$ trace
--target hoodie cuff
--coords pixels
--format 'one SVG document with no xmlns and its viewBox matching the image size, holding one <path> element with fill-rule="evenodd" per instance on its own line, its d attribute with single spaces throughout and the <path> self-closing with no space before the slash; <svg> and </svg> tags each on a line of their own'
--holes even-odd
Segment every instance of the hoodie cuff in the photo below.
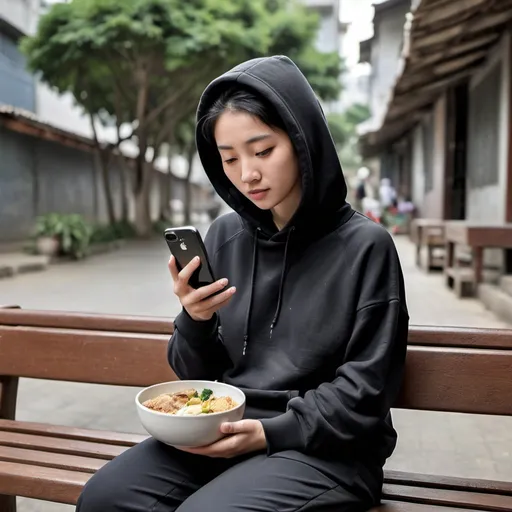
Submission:
<svg viewBox="0 0 512 512">
<path fill-rule="evenodd" d="M 210 320 L 203 321 L 199 321 L 192 319 L 184 308 L 183 308 L 181 313 L 176 317 L 174 323 L 177 330 L 182 334 L 186 341 L 192 345 L 198 346 L 210 341 L 213 337 L 217 335 L 218 323 L 218 318 L 216 312 Z"/>
<path fill-rule="evenodd" d="M 304 448 L 300 425 L 296 415 L 293 410 L 288 410 L 287 412 L 273 418 L 264 419 L 260 420 L 263 426 L 267 443 L 267 454 L 271 455 L 275 453 L 287 450 L 295 450 L 302 451 Z"/>
</svg>

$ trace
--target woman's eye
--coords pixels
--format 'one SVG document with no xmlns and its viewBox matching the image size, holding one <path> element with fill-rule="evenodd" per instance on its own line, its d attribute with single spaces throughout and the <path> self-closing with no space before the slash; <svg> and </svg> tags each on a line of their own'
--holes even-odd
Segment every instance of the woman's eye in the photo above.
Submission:
<svg viewBox="0 0 512 512">
<path fill-rule="evenodd" d="M 231 158 L 227 159 L 223 162 L 229 165 L 230 164 L 236 161 L 236 158 Z"/>
<path fill-rule="evenodd" d="M 274 148 L 272 147 L 270 148 L 268 148 L 258 153 L 256 153 L 256 156 L 260 157 L 262 156 L 266 156 L 270 154 Z"/>
</svg>

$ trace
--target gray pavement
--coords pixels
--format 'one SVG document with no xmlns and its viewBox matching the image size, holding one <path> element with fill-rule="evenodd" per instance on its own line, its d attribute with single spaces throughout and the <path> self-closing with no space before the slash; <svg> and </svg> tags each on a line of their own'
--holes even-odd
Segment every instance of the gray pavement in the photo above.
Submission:
<svg viewBox="0 0 512 512">
<path fill-rule="evenodd" d="M 179 310 L 179 304 L 172 294 L 171 280 L 166 269 L 169 252 L 161 240 L 130 243 L 120 251 L 91 258 L 82 262 L 56 265 L 44 272 L 0 280 L 0 303 L 17 303 L 26 308 L 166 316 L 173 317 Z M 388 468 L 449 475 L 512 480 L 512 419 L 428 412 L 395 411 L 394 418 L 400 437 L 398 448 L 388 464 Z M 18 420 L 51 422 L 73 426 L 100 428 L 142 433 L 132 402 L 136 389 L 23 379 L 20 386 Z M 405 238 L 397 237 L 396 242 L 404 269 L 412 324 L 499 327 L 507 327 L 475 299 L 458 300 L 444 285 L 441 275 L 426 275 L 414 267 L 414 249 Z M 73 507 L 24 499 L 19 499 L 19 512 L 57 512 L 72 511 Z"/>
</svg>

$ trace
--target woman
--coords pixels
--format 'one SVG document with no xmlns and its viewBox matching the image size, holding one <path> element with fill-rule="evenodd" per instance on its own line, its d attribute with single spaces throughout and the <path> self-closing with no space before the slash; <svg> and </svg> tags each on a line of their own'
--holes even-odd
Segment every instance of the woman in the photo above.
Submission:
<svg viewBox="0 0 512 512">
<path fill-rule="evenodd" d="M 389 412 L 399 390 L 405 360 L 408 319 L 401 268 L 393 243 L 386 231 L 353 210 L 345 201 L 347 189 L 335 148 L 319 104 L 309 84 L 291 60 L 281 56 L 247 61 L 210 83 L 199 104 L 196 140 L 203 166 L 219 195 L 236 211 L 213 222 L 205 241 L 215 274 L 224 279 L 195 291 L 187 283 L 197 264 L 193 262 L 179 273 L 172 258 L 169 267 L 183 309 L 174 322 L 176 329 L 169 346 L 169 362 L 180 379 L 218 379 L 243 389 L 248 399 L 244 420 L 222 425 L 226 437 L 212 445 L 194 449 L 175 449 L 151 439 L 122 454 L 99 471 L 86 486 L 78 505 L 78 512 L 149 511 L 308 511 L 365 512 L 380 500 L 383 464 L 395 448 L 396 438 Z"/>
</svg>

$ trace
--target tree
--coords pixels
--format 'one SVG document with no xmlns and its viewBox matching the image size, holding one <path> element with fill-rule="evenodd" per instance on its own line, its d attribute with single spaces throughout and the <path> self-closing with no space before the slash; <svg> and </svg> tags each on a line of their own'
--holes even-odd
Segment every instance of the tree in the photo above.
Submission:
<svg viewBox="0 0 512 512">
<path fill-rule="evenodd" d="M 105 188 L 109 186 L 108 170 L 109 160 L 102 151 L 117 149 L 126 139 L 137 143 L 138 154 L 135 160 L 133 186 L 136 210 L 136 229 L 139 235 L 150 234 L 149 196 L 154 157 L 159 156 L 161 146 L 169 141 L 178 124 L 195 110 L 200 93 L 213 78 L 240 62 L 249 58 L 278 53 L 284 53 L 295 59 L 322 98 L 333 98 L 339 90 L 340 61 L 336 55 L 319 53 L 311 48 L 318 21 L 301 6 L 286 0 L 125 0 L 73 0 L 69 3 L 54 5 L 41 20 L 36 34 L 23 40 L 22 46 L 31 69 L 40 73 L 41 79 L 61 92 L 70 91 L 89 114 L 92 120 L 112 118 L 117 128 L 117 140 L 111 145 L 100 145 L 95 134 L 101 158 Z M 123 125 L 128 133 L 123 139 L 120 134 Z M 113 216 L 113 206 L 109 205 L 109 212 Z"/>
</svg>

